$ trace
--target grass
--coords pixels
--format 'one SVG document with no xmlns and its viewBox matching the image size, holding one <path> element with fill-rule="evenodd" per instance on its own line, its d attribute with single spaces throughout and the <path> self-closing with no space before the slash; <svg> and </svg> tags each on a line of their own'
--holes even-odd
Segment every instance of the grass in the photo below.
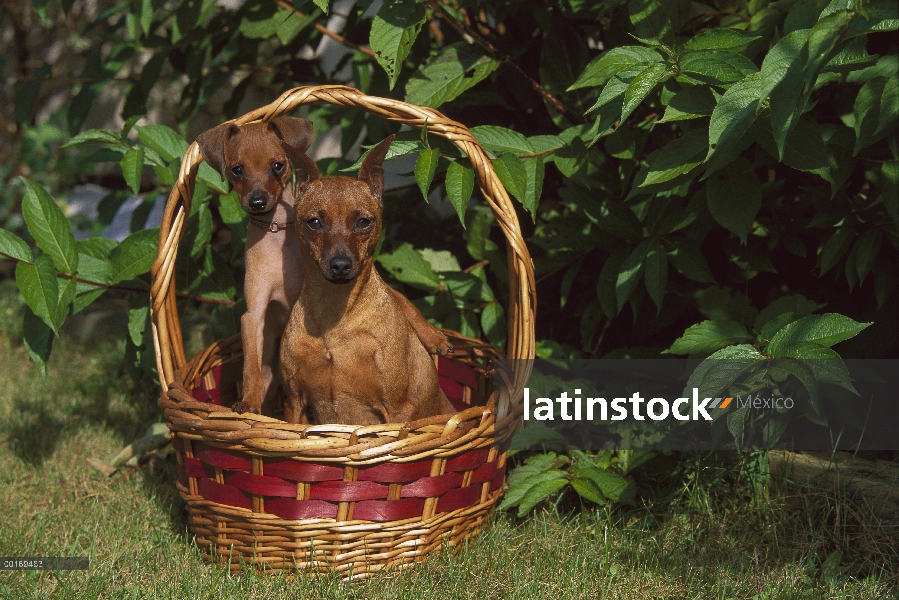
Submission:
<svg viewBox="0 0 899 600">
<path fill-rule="evenodd" d="M 124 330 L 114 326 L 103 341 L 83 338 L 74 322 L 56 345 L 46 381 L 29 361 L 9 316 L 19 308 L 0 309 L 0 420 L 0 556 L 90 556 L 88 571 L 0 571 L 0 598 L 426 598 L 697 598 L 822 599 L 897 598 L 898 545 L 867 519 L 865 507 L 858 499 L 777 488 L 751 471 L 696 457 L 656 462 L 641 473 L 640 489 L 657 500 L 639 509 L 608 508 L 579 510 L 566 504 L 541 507 L 532 518 L 520 520 L 500 513 L 484 535 L 457 554 L 442 553 L 410 570 L 383 574 L 361 582 L 346 583 L 333 576 L 316 578 L 271 576 L 249 571 L 233 576 L 204 562 L 187 529 L 181 500 L 174 488 L 173 458 L 155 459 L 140 468 L 106 478 L 90 470 L 84 459 L 104 456 L 139 436 L 149 423 L 160 420 L 153 385 L 142 385 L 121 374 Z M 92 333 L 99 328 L 81 323 Z"/>
</svg>

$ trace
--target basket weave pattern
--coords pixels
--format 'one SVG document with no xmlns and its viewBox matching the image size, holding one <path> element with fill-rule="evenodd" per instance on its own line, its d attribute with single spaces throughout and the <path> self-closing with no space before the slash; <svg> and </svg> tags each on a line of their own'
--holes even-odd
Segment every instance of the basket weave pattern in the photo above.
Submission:
<svg viewBox="0 0 899 600">
<path fill-rule="evenodd" d="M 519 417 L 521 393 L 529 372 L 526 360 L 508 375 L 510 382 L 497 393 L 492 388 L 492 360 L 499 357 L 494 347 L 447 331 L 454 348 L 452 360 L 439 359 L 440 386 L 463 411 L 412 422 L 364 426 L 290 424 L 267 416 L 233 413 L 224 399 L 230 391 L 229 373 L 239 372 L 242 355 L 239 336 L 215 343 L 188 362 L 175 303 L 174 268 L 178 244 L 183 233 L 201 157 L 196 142 L 186 151 L 177 181 L 168 200 L 160 234 L 159 252 L 152 271 L 151 321 L 162 390 L 160 404 L 175 441 L 179 471 L 178 489 L 187 504 L 190 526 L 199 544 L 236 570 L 242 561 L 273 570 L 338 571 L 355 578 L 386 568 L 408 566 L 444 544 L 454 546 L 481 531 L 503 491 L 506 449 Z M 506 238 L 510 287 L 507 358 L 530 359 L 534 356 L 535 289 L 533 268 L 511 201 L 494 172 L 489 157 L 467 128 L 430 109 L 370 96 L 345 86 L 317 86 L 291 89 L 274 102 L 233 121 L 239 124 L 269 120 L 307 104 L 329 103 L 364 110 L 390 120 L 422 128 L 453 141 L 471 160 L 482 195 L 491 207 Z"/>
</svg>

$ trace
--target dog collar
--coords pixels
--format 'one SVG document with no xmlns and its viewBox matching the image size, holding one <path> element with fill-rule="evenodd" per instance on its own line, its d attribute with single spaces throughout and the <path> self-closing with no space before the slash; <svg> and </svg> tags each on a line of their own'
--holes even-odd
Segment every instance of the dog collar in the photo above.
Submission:
<svg viewBox="0 0 899 600">
<path fill-rule="evenodd" d="M 282 230 L 286 230 L 289 225 L 293 225 L 295 221 L 286 222 L 282 224 L 275 221 L 267 222 L 249 217 L 250 222 L 259 227 L 268 230 L 269 232 L 276 233 Z"/>
</svg>

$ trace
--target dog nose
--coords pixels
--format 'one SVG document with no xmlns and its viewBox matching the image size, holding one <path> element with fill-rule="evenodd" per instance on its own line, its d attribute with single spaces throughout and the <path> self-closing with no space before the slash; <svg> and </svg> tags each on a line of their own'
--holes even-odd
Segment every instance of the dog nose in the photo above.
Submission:
<svg viewBox="0 0 899 600">
<path fill-rule="evenodd" d="M 333 276 L 340 278 L 346 278 L 349 274 L 352 267 L 352 261 L 346 257 L 335 257 L 330 260 L 329 267 Z"/>
<path fill-rule="evenodd" d="M 262 195 L 254 195 L 249 198 L 248 204 L 251 209 L 258 210 L 264 208 L 266 202 Z"/>
</svg>

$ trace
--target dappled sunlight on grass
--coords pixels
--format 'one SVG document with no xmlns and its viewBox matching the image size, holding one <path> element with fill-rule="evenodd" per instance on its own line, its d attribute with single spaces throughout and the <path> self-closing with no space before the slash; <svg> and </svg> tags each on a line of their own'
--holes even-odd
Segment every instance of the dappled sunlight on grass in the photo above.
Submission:
<svg viewBox="0 0 899 600">
<path fill-rule="evenodd" d="M 158 459 L 108 478 L 91 470 L 84 459 L 104 456 L 131 441 L 160 416 L 152 393 L 134 391 L 134 383 L 121 374 L 122 345 L 112 341 L 85 345 L 64 335 L 55 349 L 47 380 L 43 380 L 13 336 L 0 334 L 0 352 L 8 358 L 0 366 L 0 474 L 6 493 L 0 495 L 0 547 L 6 556 L 91 556 L 88 572 L 0 572 L 0 596 L 20 598 L 66 597 L 217 598 L 522 598 L 526 600 L 568 598 L 883 598 L 895 593 L 897 558 L 875 533 L 836 536 L 832 508 L 840 502 L 845 532 L 851 499 L 774 494 L 768 503 L 753 503 L 752 482 L 725 472 L 705 481 L 698 475 L 672 490 L 648 490 L 667 495 L 646 508 L 579 509 L 574 505 L 540 509 L 529 519 L 517 520 L 507 513 L 498 515 L 485 533 L 458 553 L 444 552 L 409 570 L 383 573 L 361 582 L 347 583 L 334 576 L 311 578 L 260 574 L 251 570 L 234 575 L 206 564 L 191 539 L 175 484 L 174 458 Z M 835 569 L 822 567 L 829 554 L 840 547 L 845 556 Z M 840 540 L 863 545 L 854 555 Z M 712 467 L 696 464 L 696 474 L 708 474 Z"/>
</svg>

